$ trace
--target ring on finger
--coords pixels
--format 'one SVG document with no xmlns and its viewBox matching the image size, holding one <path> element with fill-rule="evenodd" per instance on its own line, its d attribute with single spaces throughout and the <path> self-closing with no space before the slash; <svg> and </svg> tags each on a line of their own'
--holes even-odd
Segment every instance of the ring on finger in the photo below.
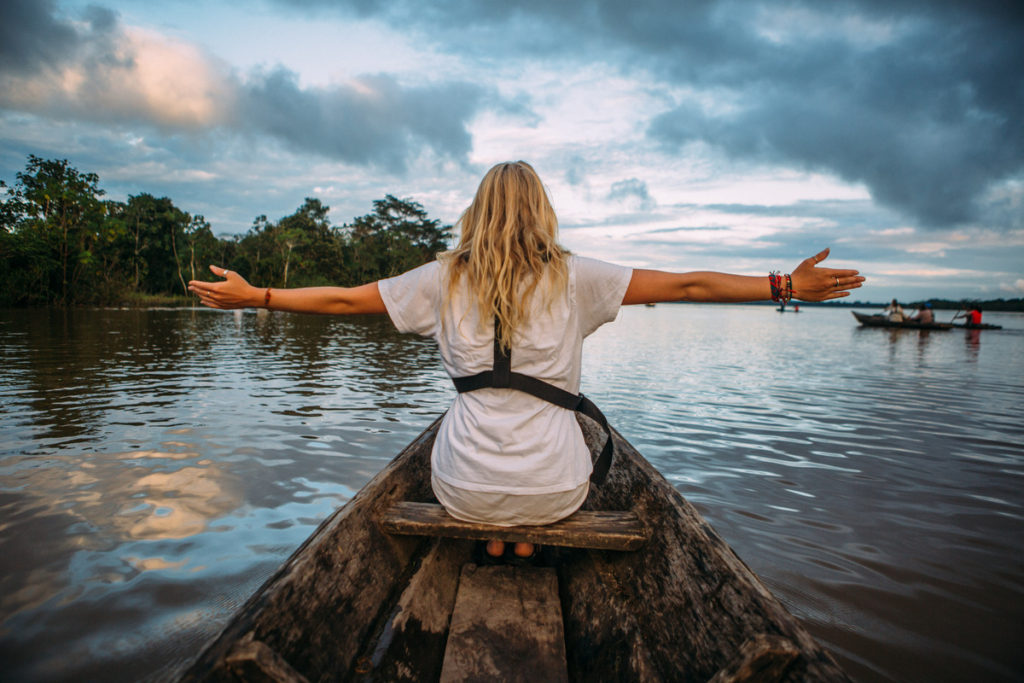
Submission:
<svg viewBox="0 0 1024 683">
<path fill-rule="evenodd" d="M 834 276 L 835 278 L 835 286 L 839 288 L 840 284 L 838 276 Z"/>
</svg>

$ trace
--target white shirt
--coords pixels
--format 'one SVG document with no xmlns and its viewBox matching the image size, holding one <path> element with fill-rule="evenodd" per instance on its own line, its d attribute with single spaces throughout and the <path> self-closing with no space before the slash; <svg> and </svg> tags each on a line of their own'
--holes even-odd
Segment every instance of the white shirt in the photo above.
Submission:
<svg viewBox="0 0 1024 683">
<path fill-rule="evenodd" d="M 573 412 L 514 389 L 487 388 L 457 395 L 439 429 L 430 460 L 435 478 L 464 489 L 527 495 L 571 490 L 586 482 L 592 470 L 591 458 Z M 512 369 L 577 394 L 579 390 L 583 339 L 603 324 L 615 320 L 633 270 L 593 259 L 570 256 L 568 266 L 568 288 L 554 297 L 547 308 L 540 285 L 532 297 L 529 314 L 514 335 L 512 346 Z M 448 305 L 444 306 L 447 268 L 435 261 L 393 278 L 379 281 L 380 295 L 397 330 L 435 338 L 446 370 L 452 377 L 471 376 L 493 368 L 493 319 L 481 323 L 474 299 L 462 278 Z"/>
</svg>

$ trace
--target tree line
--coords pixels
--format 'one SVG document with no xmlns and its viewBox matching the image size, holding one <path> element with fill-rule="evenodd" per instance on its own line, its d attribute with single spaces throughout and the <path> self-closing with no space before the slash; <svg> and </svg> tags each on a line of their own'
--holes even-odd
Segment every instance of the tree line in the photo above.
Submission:
<svg viewBox="0 0 1024 683">
<path fill-rule="evenodd" d="M 0 180 L 0 306 L 63 305 L 110 305 L 160 295 L 187 295 L 189 279 L 207 279 L 207 264 L 216 263 L 238 272 L 258 285 L 284 287 L 331 285 L 350 286 L 392 276 L 431 260 L 437 252 L 448 248 L 452 227 L 430 217 L 419 203 L 389 195 L 373 202 L 373 211 L 338 227 L 330 224 L 327 207 L 317 198 L 307 198 L 295 212 L 274 222 L 260 214 L 244 235 L 216 237 L 204 217 L 180 209 L 170 198 L 141 193 L 120 201 L 105 199 L 97 174 L 78 171 L 67 160 L 45 159 L 30 154 L 24 171 L 17 173 L 13 187 Z"/>
</svg>

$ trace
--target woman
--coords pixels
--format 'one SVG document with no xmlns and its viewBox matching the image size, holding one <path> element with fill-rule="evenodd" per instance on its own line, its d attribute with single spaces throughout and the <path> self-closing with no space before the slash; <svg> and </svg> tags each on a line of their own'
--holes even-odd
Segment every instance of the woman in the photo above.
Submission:
<svg viewBox="0 0 1024 683">
<path fill-rule="evenodd" d="M 499 349 L 511 354 L 512 371 L 539 379 L 574 394 L 579 390 L 582 340 L 603 324 L 614 320 L 621 305 L 674 301 L 733 302 L 797 298 L 816 302 L 845 296 L 865 280 L 854 270 L 823 269 L 816 265 L 827 257 L 828 249 L 802 262 L 791 275 L 745 276 L 708 272 L 675 273 L 632 269 L 572 255 L 557 244 L 557 220 L 540 179 L 530 165 L 522 161 L 498 164 L 485 175 L 472 202 L 457 222 L 461 234 L 457 248 L 439 255 L 437 260 L 393 278 L 352 288 L 261 289 L 252 286 L 236 273 L 210 266 L 224 281 L 213 283 L 192 281 L 188 287 L 207 305 L 216 308 L 261 306 L 277 310 L 323 314 L 387 313 L 399 330 L 436 338 L 446 371 L 455 379 L 491 370 Z M 587 494 L 593 464 L 573 412 L 512 388 L 485 388 L 458 394 L 439 429 L 431 457 L 432 487 L 439 501 L 455 518 L 500 525 L 552 523 L 579 509 Z M 505 552 L 501 541 L 491 541 L 486 550 L 495 557 Z M 531 544 L 515 544 L 516 556 L 532 555 Z"/>
</svg>

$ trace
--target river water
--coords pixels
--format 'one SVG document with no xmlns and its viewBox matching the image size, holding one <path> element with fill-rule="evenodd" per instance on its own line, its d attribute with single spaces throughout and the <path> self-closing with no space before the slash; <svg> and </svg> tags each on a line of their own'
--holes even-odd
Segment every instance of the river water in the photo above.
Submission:
<svg viewBox="0 0 1024 683">
<path fill-rule="evenodd" d="M 429 341 L 396 334 L 386 318 L 335 318 L 197 309 L 0 311 L 0 678 L 13 681 L 160 680 L 172 677 L 325 516 L 351 496 L 440 413 L 455 395 Z M 1024 314 L 986 314 L 1002 331 L 917 332 L 859 328 L 846 309 L 810 308 L 782 315 L 767 306 L 662 305 L 628 308 L 586 342 L 583 387 L 617 427 L 703 514 L 744 560 L 858 681 L 1024 680 Z"/>
</svg>

